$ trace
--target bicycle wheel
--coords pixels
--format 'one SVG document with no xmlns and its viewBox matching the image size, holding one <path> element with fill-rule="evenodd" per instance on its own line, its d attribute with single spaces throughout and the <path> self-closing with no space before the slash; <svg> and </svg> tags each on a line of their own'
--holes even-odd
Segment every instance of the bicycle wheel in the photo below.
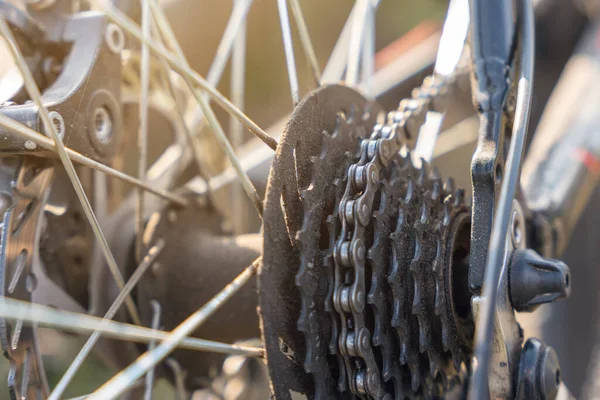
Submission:
<svg viewBox="0 0 600 400">
<path fill-rule="evenodd" d="M 254 292 L 250 285 L 235 299 L 233 312 L 224 307 L 216 324 L 204 323 L 205 331 L 195 329 L 249 280 L 258 268 L 260 237 L 229 237 L 226 219 L 218 212 L 229 199 L 211 190 L 223 176 L 209 177 L 220 170 L 224 159 L 212 150 L 221 145 L 243 184 L 232 187 L 232 204 L 243 217 L 242 189 L 248 194 L 252 204 L 262 215 L 262 203 L 233 149 L 243 142 L 243 125 L 273 149 L 278 144 L 238 108 L 243 104 L 245 23 L 252 1 L 236 1 L 207 81 L 189 67 L 162 10 L 155 1 L 119 3 L 119 8 L 104 2 L 68 2 L 38 1 L 15 5 L 3 1 L 0 27 L 6 45 L 2 52 L 13 59 L 10 73 L 4 74 L 2 82 L 13 86 L 2 94 L 2 133 L 12 143 L 4 149 L 3 256 L 2 291 L 6 311 L 2 344 L 10 361 L 9 388 L 12 397 L 60 398 L 93 347 L 109 364 L 123 368 L 143 352 L 143 342 L 156 352 L 164 347 L 154 345 L 167 334 L 156 329 L 174 329 L 186 318 L 185 337 L 195 330 L 197 336 L 231 342 L 259 336 Z M 293 1 L 290 8 L 316 85 L 340 79 L 345 68 L 349 87 L 367 80 L 373 69 L 373 4 L 358 4 L 329 65 L 322 77 L 299 5 Z M 48 385 L 38 330 L 41 326 L 92 333 L 87 342 L 56 385 Z M 179 363 L 189 374 L 182 387 L 191 391 L 207 385 L 202 380 L 224 357 L 206 355 L 199 359 L 190 350 L 177 352 L 170 361 Z M 279 1 L 278 8 L 293 103 L 301 99 L 287 4 Z M 184 338 L 184 347 L 261 358 L 262 348 Z M 198 270 L 170 274 L 168 265 L 192 261 L 220 265 L 220 270 L 198 285 Z M 232 58 L 232 98 L 237 107 L 216 90 L 230 53 Z M 227 134 L 209 104 L 212 100 L 233 116 Z M 27 313 L 15 299 L 49 307 L 28 308 Z M 238 234 L 249 228 L 235 219 L 230 223 Z M 115 396 L 137 384 L 137 377 L 109 396 Z M 153 366 L 146 375 L 146 390 L 153 389 Z M 182 247 L 199 250 L 176 261 Z M 204 124 L 216 134 L 216 140 L 207 139 Z M 174 302 L 157 307 L 156 300 L 169 298 Z M 176 291 L 185 287 L 188 294 L 177 299 Z M 362 50 L 356 43 L 369 33 Z M 137 25 L 122 10 L 141 19 Z M 100 324 L 85 313 L 104 317 Z M 103 335 L 125 339 L 121 341 L 106 340 Z M 186 180 L 198 174 L 197 178 L 186 186 Z M 231 286 L 224 285 L 241 272 Z M 221 327 L 231 325 L 229 334 Z M 146 329 L 139 330 L 123 321 Z M 203 184 L 208 190 L 198 193 Z"/>
<path fill-rule="evenodd" d="M 278 0 L 271 17 L 281 31 L 275 39 L 284 46 L 277 72 L 286 77 L 291 95 L 285 126 L 267 132 L 246 115 L 261 105 L 244 105 L 245 86 L 268 94 L 272 77 L 259 74 L 246 85 L 246 27 L 252 0 L 235 0 L 206 80 L 192 68 L 163 9 L 156 0 L 129 2 L 32 0 L 18 6 L 0 0 L 0 32 L 14 61 L 13 75 L 6 75 L 0 117 L 3 156 L 1 201 L 3 214 L 0 313 L 3 319 L 0 341 L 10 361 L 9 390 L 12 397 L 61 399 L 91 350 L 120 371 L 84 398 L 152 397 L 156 376 L 168 376 L 180 396 L 239 398 L 267 396 L 264 358 L 274 396 L 282 400 L 299 393 L 311 398 L 363 398 L 441 397 L 464 391 L 467 374 L 475 372 L 474 381 L 488 380 L 485 361 L 474 371 L 471 366 L 476 319 L 483 319 L 479 349 L 489 350 L 489 315 L 505 315 L 502 339 L 508 350 L 509 373 L 493 364 L 489 388 L 501 396 L 530 386 L 513 387 L 511 374 L 519 370 L 512 353 L 522 350 L 513 308 L 535 308 L 525 300 L 511 302 L 505 281 L 511 252 L 524 272 L 534 256 L 525 251 L 525 213 L 509 190 L 500 196 L 496 222 L 481 217 L 487 187 L 478 186 L 474 169 L 473 208 L 451 178 L 443 183 L 439 172 L 429 167 L 439 131 L 473 114 L 471 106 L 456 114 L 446 110 L 470 97 L 463 48 L 469 24 L 467 1 L 451 1 L 434 72 L 389 114 L 373 99 L 389 88 L 389 74 L 401 66 L 417 75 L 432 61 L 439 35 L 375 74 L 376 0 L 357 0 L 323 72 L 298 0 Z M 39 327 L 87 333 L 87 341 L 54 386 L 47 382 Z M 526 0 L 519 35 L 502 35 L 506 40 L 519 37 L 518 71 L 527 82 L 532 51 L 531 10 Z M 487 253 L 505 271 L 482 289 L 504 282 L 503 291 L 485 294 L 471 282 L 473 270 L 481 272 Z M 257 153 L 263 164 L 272 158 L 264 202 L 251 177 Z M 525 127 L 507 105 L 506 120 L 515 120 L 515 144 L 508 154 L 519 159 Z M 229 57 L 231 61 L 231 101 L 217 89 Z M 264 147 L 240 158 L 248 130 Z M 294 42 L 298 42 L 308 65 L 306 80 L 298 72 Z M 529 86 L 519 87 L 517 109 L 527 118 Z M 504 163 L 494 160 L 493 181 L 502 182 Z M 514 185 L 517 168 L 507 161 L 507 185 Z M 567 268 L 547 262 L 563 279 Z M 475 165 L 491 142 L 475 151 Z M 182 18 L 182 31 L 193 28 Z M 291 19 L 299 35 L 293 37 Z"/>
</svg>

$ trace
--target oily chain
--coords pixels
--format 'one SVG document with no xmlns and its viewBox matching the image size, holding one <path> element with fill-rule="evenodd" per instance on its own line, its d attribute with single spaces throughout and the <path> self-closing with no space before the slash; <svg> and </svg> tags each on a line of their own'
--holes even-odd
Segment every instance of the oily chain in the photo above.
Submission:
<svg viewBox="0 0 600 400">
<path fill-rule="evenodd" d="M 448 77 L 434 76 L 427 77 L 421 86 L 413 91 L 412 98 L 403 100 L 396 111 L 389 112 L 386 124 L 376 125 L 370 138 L 362 141 L 360 159 L 348 169 L 348 178 L 344 195 L 339 205 L 338 212 L 342 227 L 334 252 L 335 275 L 333 297 L 334 308 L 341 318 L 341 328 L 338 342 L 340 351 L 344 358 L 348 380 L 351 392 L 359 396 L 367 395 L 376 398 L 384 398 L 381 375 L 374 356 L 370 333 L 365 324 L 364 312 L 366 304 L 365 264 L 367 251 L 365 243 L 365 230 L 371 220 L 374 199 L 382 172 L 389 166 L 393 156 L 401 150 L 403 146 L 413 147 L 420 128 L 423 124 L 428 111 L 435 111 L 439 112 L 445 108 L 443 104 L 447 97 L 449 90 L 462 70 Z M 352 283 L 347 283 L 347 274 L 353 274 Z"/>
</svg>

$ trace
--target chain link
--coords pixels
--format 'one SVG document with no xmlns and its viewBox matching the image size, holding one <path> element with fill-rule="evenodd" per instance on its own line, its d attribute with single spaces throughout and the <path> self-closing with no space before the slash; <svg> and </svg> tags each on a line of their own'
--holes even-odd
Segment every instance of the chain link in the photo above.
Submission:
<svg viewBox="0 0 600 400">
<path fill-rule="evenodd" d="M 340 352 L 344 357 L 350 390 L 355 394 L 361 396 L 367 395 L 376 398 L 385 398 L 381 374 L 374 355 L 370 331 L 366 326 L 364 313 L 366 302 L 365 262 L 367 253 L 365 231 L 372 217 L 374 200 L 383 171 L 389 166 L 393 157 L 405 146 L 412 148 L 428 111 L 441 112 L 450 87 L 455 82 L 456 74 L 448 77 L 431 76 L 426 78 L 421 87 L 414 90 L 412 98 L 402 101 L 397 110 L 388 114 L 386 123 L 376 125 L 370 138 L 362 141 L 360 160 L 349 167 L 345 192 L 339 204 L 338 212 L 342 227 L 334 250 L 335 278 L 333 297 L 333 304 L 342 322 L 338 341 Z"/>
</svg>

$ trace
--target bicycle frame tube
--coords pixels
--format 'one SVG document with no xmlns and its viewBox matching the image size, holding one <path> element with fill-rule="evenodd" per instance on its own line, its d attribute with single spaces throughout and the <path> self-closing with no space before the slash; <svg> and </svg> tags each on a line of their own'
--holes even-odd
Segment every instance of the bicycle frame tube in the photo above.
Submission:
<svg viewBox="0 0 600 400">
<path fill-rule="evenodd" d="M 579 218 L 598 182 L 600 175 L 600 135 L 597 130 L 600 123 L 600 81 L 590 78 L 600 76 L 600 23 L 595 23 L 583 36 L 578 50 L 568 63 L 549 101 L 533 141 L 523 169 L 522 182 L 525 199 L 537 222 L 536 240 L 545 256 L 560 257 Z"/>
</svg>

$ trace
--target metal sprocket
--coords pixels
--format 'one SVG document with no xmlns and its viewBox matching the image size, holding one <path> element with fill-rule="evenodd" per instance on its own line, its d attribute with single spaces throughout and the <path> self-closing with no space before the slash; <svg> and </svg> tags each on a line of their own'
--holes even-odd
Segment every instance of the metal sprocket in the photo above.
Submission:
<svg viewBox="0 0 600 400">
<path fill-rule="evenodd" d="M 380 108 L 364 99 L 358 92 L 341 85 L 327 85 L 313 92 L 297 106 L 282 136 L 269 178 L 264 215 L 264 246 L 263 265 L 259 273 L 259 299 L 261 324 L 273 390 L 277 399 L 291 399 L 291 391 L 303 393 L 316 398 L 332 398 L 347 390 L 344 367 L 338 355 L 336 333 L 341 325 L 330 301 L 332 288 L 328 284 L 333 277 L 332 254 L 329 250 L 330 242 L 335 241 L 337 229 L 335 218 L 326 218 L 333 213 L 345 186 L 344 177 L 349 164 L 355 161 L 359 140 L 366 137 L 371 131 Z"/>
<path fill-rule="evenodd" d="M 306 393 L 311 398 L 343 398 L 355 393 L 353 370 L 362 362 L 339 342 L 351 321 L 340 316 L 334 295 L 336 276 L 335 250 L 346 237 L 342 228 L 339 206 L 348 182 L 350 166 L 360 162 L 360 139 L 366 139 L 375 121 L 374 115 L 358 105 L 365 102 L 352 90 L 339 86 L 330 86 L 319 90 L 299 105 L 285 132 L 270 176 L 265 213 L 264 265 L 260 273 L 259 285 L 262 327 L 274 392 L 277 398 L 290 398 L 290 391 Z M 366 254 L 363 274 L 367 277 L 366 303 L 361 318 L 365 321 L 383 389 L 375 396 L 399 398 L 418 396 L 436 397 L 450 389 L 459 377 L 470 350 L 472 331 L 469 313 L 458 316 L 453 296 L 454 280 L 467 275 L 453 272 L 455 249 L 468 247 L 468 242 L 458 245 L 456 239 L 468 224 L 469 211 L 462 191 L 455 191 L 450 180 L 444 186 L 437 171 L 430 173 L 426 165 L 416 169 L 409 156 L 397 153 L 387 168 L 380 169 L 375 185 L 373 208 L 364 236 Z M 351 94 L 356 102 L 347 103 Z M 329 128 L 323 128 L 318 124 L 328 124 Z M 347 92 L 343 100 L 338 95 Z"/>
</svg>

